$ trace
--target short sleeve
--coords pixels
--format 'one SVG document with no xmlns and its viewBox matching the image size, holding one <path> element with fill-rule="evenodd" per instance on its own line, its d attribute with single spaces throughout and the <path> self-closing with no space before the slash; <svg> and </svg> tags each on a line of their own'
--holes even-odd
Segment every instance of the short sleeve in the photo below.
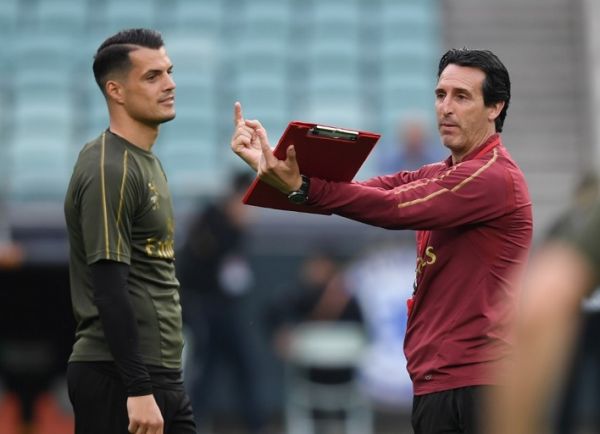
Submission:
<svg viewBox="0 0 600 434">
<path fill-rule="evenodd" d="M 129 165 L 130 159 L 126 150 L 105 161 L 101 158 L 96 170 L 90 170 L 86 175 L 86 180 L 80 194 L 80 206 L 81 226 L 87 262 L 90 264 L 105 259 L 129 264 L 131 255 L 131 228 L 134 212 L 134 192 L 132 175 Z"/>
</svg>

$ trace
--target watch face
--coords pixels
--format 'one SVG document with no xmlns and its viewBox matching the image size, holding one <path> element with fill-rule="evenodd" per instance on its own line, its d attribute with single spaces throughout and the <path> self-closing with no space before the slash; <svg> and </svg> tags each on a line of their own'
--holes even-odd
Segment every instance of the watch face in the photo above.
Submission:
<svg viewBox="0 0 600 434">
<path fill-rule="evenodd" d="M 305 203 L 308 199 L 308 192 L 310 183 L 310 179 L 302 174 L 302 182 L 301 186 L 299 190 L 293 191 L 287 196 L 289 201 L 295 204 L 301 204 Z"/>
<path fill-rule="evenodd" d="M 289 201 L 295 204 L 302 204 L 306 202 L 307 200 L 307 195 L 299 191 L 295 191 L 291 193 L 290 193 L 288 197 Z"/>
</svg>

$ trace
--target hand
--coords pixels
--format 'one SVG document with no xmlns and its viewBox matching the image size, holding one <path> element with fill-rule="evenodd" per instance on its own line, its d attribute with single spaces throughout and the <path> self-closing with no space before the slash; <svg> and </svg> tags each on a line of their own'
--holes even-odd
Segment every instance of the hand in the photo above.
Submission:
<svg viewBox="0 0 600 434">
<path fill-rule="evenodd" d="M 280 160 L 274 155 L 269 143 L 265 129 L 256 121 L 246 121 L 247 125 L 251 126 L 255 129 L 261 149 L 261 155 L 258 166 L 258 175 L 260 179 L 273 187 L 286 194 L 299 189 L 302 184 L 302 180 L 297 162 L 295 149 L 293 145 L 288 147 L 286 151 L 286 160 Z"/>
<path fill-rule="evenodd" d="M 129 420 L 128 432 L 135 434 L 163 434 L 164 427 L 164 423 L 162 415 L 153 395 L 133 396 L 127 399 L 127 408 Z"/>
<path fill-rule="evenodd" d="M 235 129 L 231 141 L 231 149 L 251 167 L 254 171 L 258 171 L 258 166 L 261 155 L 261 148 L 256 133 L 256 129 L 248 125 L 249 121 L 245 121 L 242 114 L 242 108 L 240 103 L 236 102 L 234 105 L 234 125 Z M 259 125 L 258 121 L 253 121 Z"/>
</svg>

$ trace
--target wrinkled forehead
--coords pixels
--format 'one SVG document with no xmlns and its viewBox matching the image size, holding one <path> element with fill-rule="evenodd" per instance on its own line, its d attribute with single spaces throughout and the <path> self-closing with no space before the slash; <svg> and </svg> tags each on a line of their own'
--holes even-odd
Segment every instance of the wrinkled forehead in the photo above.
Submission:
<svg viewBox="0 0 600 434">
<path fill-rule="evenodd" d="M 457 64 L 449 64 L 442 72 L 440 75 L 437 86 L 438 89 L 463 89 L 472 92 L 482 92 L 483 83 L 486 77 L 485 73 L 481 69 L 473 67 L 456 65 Z"/>
</svg>

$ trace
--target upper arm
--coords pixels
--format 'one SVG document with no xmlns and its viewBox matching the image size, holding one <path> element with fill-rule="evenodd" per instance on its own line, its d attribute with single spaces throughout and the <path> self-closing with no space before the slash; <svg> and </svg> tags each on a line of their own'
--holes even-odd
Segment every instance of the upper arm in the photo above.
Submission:
<svg viewBox="0 0 600 434">
<path fill-rule="evenodd" d="M 92 169 L 87 173 L 79 194 L 81 225 L 85 250 L 88 263 L 93 263 L 101 259 L 129 263 L 131 252 L 131 227 L 136 206 L 134 196 L 134 183 L 126 161 L 127 157 L 125 153 L 122 164 L 109 163 Z"/>
</svg>

